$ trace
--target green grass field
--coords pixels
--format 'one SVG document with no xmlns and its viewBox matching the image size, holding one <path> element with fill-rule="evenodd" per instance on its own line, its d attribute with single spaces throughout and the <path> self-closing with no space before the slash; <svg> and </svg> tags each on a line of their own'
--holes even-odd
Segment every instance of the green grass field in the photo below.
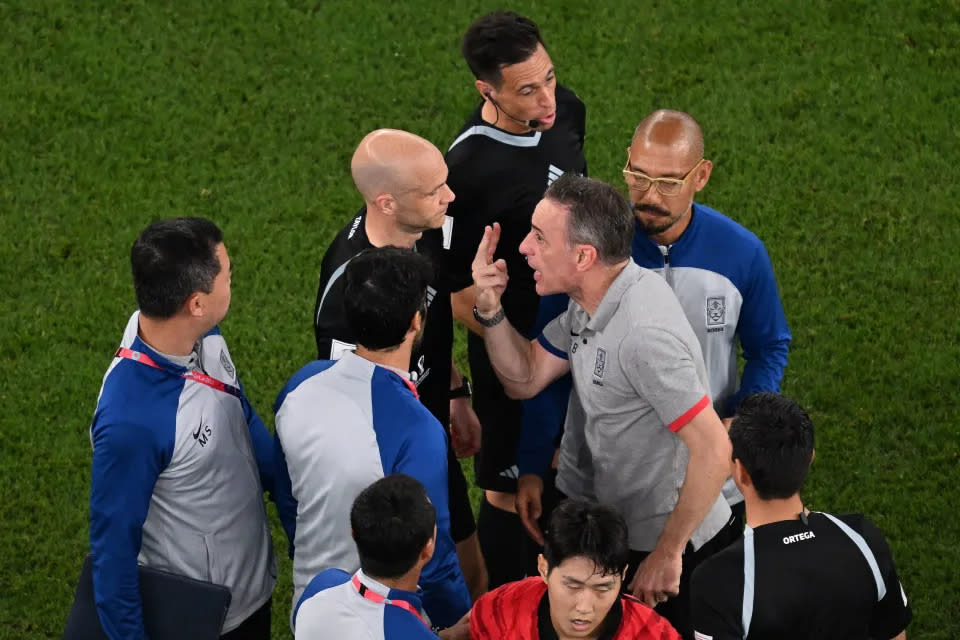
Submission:
<svg viewBox="0 0 960 640">
<path fill-rule="evenodd" d="M 408 128 L 446 148 L 477 98 L 459 51 L 459 37 L 474 17 L 497 6 L 481 2 L 247 1 L 202 3 L 0 1 L 0 278 L 6 304 L 0 319 L 0 541 L 0 638 L 59 638 L 87 543 L 90 448 L 88 428 L 100 382 L 134 302 L 127 263 L 135 233 L 155 218 L 204 215 L 222 225 L 234 263 L 233 306 L 223 328 L 256 408 L 272 424 L 271 404 L 286 378 L 314 355 L 311 315 L 321 257 L 329 240 L 361 203 L 348 176 L 349 155 L 363 134 L 376 127 Z M 733 216 L 763 237 L 773 258 L 794 340 L 784 389 L 810 409 L 818 429 L 818 455 L 805 497 L 814 509 L 867 512 L 887 533 L 915 613 L 910 637 L 946 639 L 960 635 L 960 425 L 956 406 L 960 384 L 960 215 L 960 2 L 953 0 L 886 2 L 579 2 L 556 0 L 513 4 L 540 23 L 562 82 L 576 90 L 588 106 L 587 156 L 592 175 L 620 184 L 624 148 L 638 119 L 657 106 L 688 110 L 702 122 L 715 173 L 700 200 Z M 276 526 L 280 579 L 274 602 L 274 638 L 286 638 L 291 570 Z"/>
</svg>

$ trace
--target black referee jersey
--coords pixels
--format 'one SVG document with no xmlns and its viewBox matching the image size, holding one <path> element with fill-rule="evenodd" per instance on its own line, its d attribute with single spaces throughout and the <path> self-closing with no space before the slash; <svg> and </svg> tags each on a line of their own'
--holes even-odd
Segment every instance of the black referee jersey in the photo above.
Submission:
<svg viewBox="0 0 960 640">
<path fill-rule="evenodd" d="M 426 325 L 419 349 L 413 353 L 411 360 L 411 380 L 415 383 L 422 402 L 446 429 L 449 423 L 449 397 L 453 330 L 449 291 L 444 277 L 443 258 L 444 232 L 440 229 L 425 231 L 415 246 L 416 251 L 429 257 L 434 267 L 434 280 L 428 288 L 428 309 Z M 365 230 L 366 207 L 363 207 L 349 224 L 339 232 L 327 250 L 322 262 L 317 299 L 314 311 L 314 327 L 319 359 L 338 359 L 344 350 L 353 350 L 356 341 L 353 330 L 346 324 L 343 305 L 345 282 L 343 274 L 349 261 L 363 250 L 372 247 Z"/>
<path fill-rule="evenodd" d="M 510 278 L 502 297 L 502 304 L 509 321 L 522 333 L 527 334 L 534 324 L 539 303 L 532 271 L 519 251 L 519 245 L 530 230 L 532 212 L 549 185 L 566 171 L 586 175 L 587 168 L 583 152 L 585 129 L 585 106 L 573 92 L 561 86 L 556 87 L 557 118 L 552 129 L 521 134 L 510 133 L 484 122 L 481 116 L 482 104 L 476 108 L 449 148 L 446 157 L 449 173 L 447 183 L 456 195 L 447 212 L 452 219 L 451 247 L 447 254 L 448 273 L 451 291 L 458 291 L 472 285 L 472 263 L 485 226 L 500 222 L 501 236 L 495 256 L 506 261 Z M 483 426 L 481 449 L 475 460 L 476 482 L 481 488 L 510 492 L 516 491 L 517 470 L 515 456 L 522 420 L 521 403 L 507 398 L 488 360 L 482 338 L 470 333 L 468 340 L 468 353 L 474 388 L 474 408 Z"/>
<path fill-rule="evenodd" d="M 703 562 L 693 574 L 691 588 L 693 626 L 697 640 L 764 639 L 891 639 L 906 629 L 912 614 L 898 577 L 889 548 L 882 533 L 863 515 L 839 515 L 811 512 L 806 523 L 799 519 L 776 522 L 752 529 L 747 526 L 743 538 Z"/>
</svg>

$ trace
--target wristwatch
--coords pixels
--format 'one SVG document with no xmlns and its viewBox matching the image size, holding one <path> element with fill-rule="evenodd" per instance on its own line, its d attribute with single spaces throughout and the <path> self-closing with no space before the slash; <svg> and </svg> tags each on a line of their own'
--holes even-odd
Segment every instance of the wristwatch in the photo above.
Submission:
<svg viewBox="0 0 960 640">
<path fill-rule="evenodd" d="M 488 328 L 498 325 L 503 320 L 505 316 L 502 306 L 493 317 L 487 318 L 482 317 L 475 305 L 473 308 L 473 315 L 476 321 L 481 325 Z"/>
<path fill-rule="evenodd" d="M 469 379 L 465 376 L 462 376 L 462 383 L 460 386 L 449 391 L 449 399 L 466 398 L 470 398 L 472 395 L 472 386 Z"/>
</svg>

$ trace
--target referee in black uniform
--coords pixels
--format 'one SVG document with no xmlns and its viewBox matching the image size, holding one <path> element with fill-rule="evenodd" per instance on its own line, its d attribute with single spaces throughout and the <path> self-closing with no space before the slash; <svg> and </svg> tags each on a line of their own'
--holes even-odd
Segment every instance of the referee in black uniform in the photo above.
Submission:
<svg viewBox="0 0 960 640">
<path fill-rule="evenodd" d="M 515 456 L 522 420 L 522 403 L 507 398 L 489 363 L 482 338 L 483 326 L 473 313 L 474 298 L 471 266 L 485 226 L 499 221 L 502 231 L 496 257 L 506 259 L 511 278 L 502 298 L 506 313 L 519 331 L 529 333 L 537 316 L 538 301 L 532 272 L 519 252 L 519 245 L 530 228 L 532 212 L 549 184 L 565 172 L 587 173 L 583 149 L 585 130 L 585 106 L 573 92 L 557 84 L 556 72 L 535 23 L 512 12 L 496 12 L 480 18 L 467 30 L 461 47 L 465 60 L 476 78 L 475 85 L 483 100 L 464 125 L 447 151 L 448 183 L 458 196 L 447 212 L 452 219 L 452 243 L 447 256 L 454 317 L 470 329 L 468 352 L 474 391 L 474 407 L 482 425 L 482 445 L 475 459 L 476 484 L 485 490 L 477 524 L 491 589 L 536 570 L 536 554 L 526 535 L 514 505 L 518 474 Z"/>
<path fill-rule="evenodd" d="M 730 430 L 734 462 L 733 478 L 745 498 L 747 525 L 742 539 L 711 557 L 694 570 L 691 586 L 693 624 L 697 640 L 788 639 L 902 639 L 912 615 L 888 546 L 881 532 L 863 515 L 837 515 L 807 511 L 798 495 L 814 453 L 814 429 L 808 414 L 791 400 L 774 392 L 751 395 L 740 404 Z"/>
<path fill-rule="evenodd" d="M 410 373 L 421 400 L 443 426 L 450 425 L 457 444 L 471 454 L 479 447 L 479 423 L 469 403 L 469 385 L 452 365 L 452 345 L 453 333 L 449 289 L 443 270 L 444 254 L 450 244 L 449 225 L 444 226 L 447 208 L 456 197 L 447 184 L 447 169 L 442 155 L 436 147 L 421 137 L 399 130 L 381 129 L 368 134 L 355 151 L 351 164 L 352 176 L 366 203 L 334 239 L 323 258 L 314 316 L 314 328 L 319 359 L 338 359 L 344 351 L 355 349 L 354 331 L 346 322 L 343 308 L 344 282 L 343 274 L 349 261 L 363 250 L 372 247 L 393 246 L 410 248 L 429 257 L 435 266 L 433 283 L 428 287 L 428 313 L 422 341 L 412 355 Z M 452 537 L 457 546 L 458 559 L 473 598 L 486 591 L 486 577 L 465 479 L 452 446 L 448 446 L 449 500 Z"/>
</svg>

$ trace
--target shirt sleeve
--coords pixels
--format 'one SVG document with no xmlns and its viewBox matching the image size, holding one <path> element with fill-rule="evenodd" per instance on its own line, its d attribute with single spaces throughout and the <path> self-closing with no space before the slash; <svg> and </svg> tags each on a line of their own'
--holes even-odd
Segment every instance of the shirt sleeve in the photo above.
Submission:
<svg viewBox="0 0 960 640">
<path fill-rule="evenodd" d="M 568 358 L 567 348 L 570 343 L 569 326 L 570 328 L 570 310 L 568 305 L 567 311 L 559 315 L 547 324 L 537 339 L 541 346 L 549 352 L 557 357 L 567 360 Z"/>
<path fill-rule="evenodd" d="M 238 383 L 242 392 L 241 402 L 251 438 L 251 444 L 258 469 L 262 487 L 264 491 L 269 493 L 274 501 L 276 500 L 275 493 L 275 476 L 274 441 L 262 420 L 248 399 L 238 377 Z"/>
<path fill-rule="evenodd" d="M 745 396 L 759 392 L 779 392 L 788 358 L 789 345 L 792 339 L 779 295 L 771 261 L 764 247 L 759 245 L 750 268 L 750 283 L 743 295 L 743 302 L 738 323 L 738 333 L 745 361 L 739 388 L 724 409 L 727 415 L 733 415 L 737 407 Z"/>
<path fill-rule="evenodd" d="M 871 637 L 885 640 L 894 637 L 905 630 L 912 618 L 912 611 L 896 570 L 891 551 L 885 537 L 869 519 L 864 518 L 861 533 L 873 552 L 885 585 L 885 596 L 876 603 L 869 628 Z"/>
<path fill-rule="evenodd" d="M 272 496 L 275 503 L 280 521 L 288 540 L 288 556 L 293 560 L 295 548 L 296 522 L 298 503 L 292 493 L 292 484 L 279 433 L 275 431 L 273 448 L 275 475 L 274 490 Z"/>
<path fill-rule="evenodd" d="M 90 503 L 90 542 L 93 555 L 93 574 L 94 596 L 101 624 L 109 640 L 137 640 L 146 638 L 143 624 L 137 559 L 142 541 L 142 528 L 147 516 L 154 487 L 158 477 L 172 457 L 175 425 L 168 430 L 157 431 L 142 425 L 124 423 L 95 424 L 92 430 L 93 454 Z"/>
<path fill-rule="evenodd" d="M 696 640 L 742 640 L 742 581 L 738 586 L 720 571 L 717 564 L 709 559 L 695 570 L 691 579 L 691 618 Z"/>
<path fill-rule="evenodd" d="M 449 204 L 447 214 L 450 218 L 450 249 L 444 252 L 447 281 L 451 292 L 457 292 L 472 285 L 472 263 L 481 239 L 489 215 L 486 210 L 489 206 L 489 198 L 479 191 L 470 187 L 469 177 L 464 167 L 450 166 L 448 185 L 455 195 L 455 200 Z"/>
<path fill-rule="evenodd" d="M 423 590 L 424 607 L 432 622 L 442 628 L 452 626 L 469 610 L 471 605 L 469 591 L 457 560 L 456 549 L 450 531 L 448 492 L 446 440 L 442 428 L 432 415 L 423 412 L 412 432 L 423 436 L 409 439 L 401 446 L 392 473 L 406 473 L 422 483 L 436 512 L 437 533 L 434 556 L 424 567 L 420 577 L 420 585 Z M 397 418 L 409 423 L 400 413 Z"/>
<path fill-rule="evenodd" d="M 356 346 L 353 334 L 346 322 L 343 306 L 345 282 L 343 275 L 349 260 L 333 269 L 329 268 L 325 260 L 322 269 L 314 315 L 314 328 L 318 354 L 317 358 L 323 360 L 335 360 L 340 358 L 345 351 L 353 350 Z"/>
<path fill-rule="evenodd" d="M 534 473 L 543 476 L 549 468 L 556 445 L 556 440 L 564 425 L 569 397 L 572 387 L 572 378 L 568 373 L 549 385 L 537 395 L 523 402 L 523 415 L 520 438 L 518 442 L 516 456 L 519 475 Z M 568 296 L 561 294 L 541 297 L 536 324 L 533 332 L 535 336 L 553 319 L 564 314 L 569 304 Z"/>
<path fill-rule="evenodd" d="M 686 344 L 670 331 L 652 327 L 640 326 L 635 328 L 621 344 L 619 356 L 620 363 L 633 387 L 654 409 L 664 424 L 672 431 L 677 432 L 710 403 L 709 397 L 698 375 L 694 355 Z"/>
</svg>

